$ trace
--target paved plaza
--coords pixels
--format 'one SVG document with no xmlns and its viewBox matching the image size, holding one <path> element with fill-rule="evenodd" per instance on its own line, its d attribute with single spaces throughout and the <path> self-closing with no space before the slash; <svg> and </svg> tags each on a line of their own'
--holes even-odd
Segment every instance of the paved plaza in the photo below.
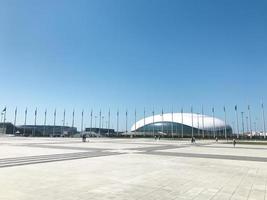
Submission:
<svg viewBox="0 0 267 200">
<path fill-rule="evenodd" d="M 236 149 L 229 143 L 209 141 L 198 141 L 192 145 L 189 140 L 179 141 L 175 140 L 129 139 L 90 138 L 90 142 L 83 143 L 77 138 L 34 138 L 0 137 L 0 200 L 77 200 L 112 199 L 131 200 L 136 199 L 140 200 L 175 199 L 222 199 L 255 199 L 259 200 L 267 199 L 267 145 L 245 145 L 237 144 Z"/>
</svg>

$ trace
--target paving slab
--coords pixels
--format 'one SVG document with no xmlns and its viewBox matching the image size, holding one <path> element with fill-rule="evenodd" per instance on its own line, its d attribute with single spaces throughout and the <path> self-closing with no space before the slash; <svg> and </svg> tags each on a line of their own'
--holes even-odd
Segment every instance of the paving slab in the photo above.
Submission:
<svg viewBox="0 0 267 200">
<path fill-rule="evenodd" d="M 156 141 L 149 139 L 114 139 L 98 138 L 90 139 L 92 144 L 82 143 L 79 139 L 61 138 L 4 138 L 0 143 L 0 165 L 9 162 L 27 162 L 26 164 L 9 166 L 0 169 L 0 199 L 9 200 L 45 200 L 49 199 L 58 200 L 75 199 L 79 200 L 92 199 L 100 200 L 105 199 L 135 199 L 142 200 L 157 199 L 161 200 L 172 199 L 266 199 L 267 163 L 254 160 L 246 160 L 230 159 L 232 155 L 238 157 L 248 155 L 261 159 L 267 159 L 267 153 L 264 157 L 263 149 L 253 145 L 238 150 L 231 148 L 227 148 L 228 144 L 211 144 L 211 141 L 204 141 L 197 146 L 193 146 L 187 141 Z M 206 154 L 224 156 L 224 159 L 216 159 L 209 157 L 177 156 L 167 153 L 186 153 L 197 154 Z M 224 148 L 216 148 L 219 146 Z"/>
</svg>

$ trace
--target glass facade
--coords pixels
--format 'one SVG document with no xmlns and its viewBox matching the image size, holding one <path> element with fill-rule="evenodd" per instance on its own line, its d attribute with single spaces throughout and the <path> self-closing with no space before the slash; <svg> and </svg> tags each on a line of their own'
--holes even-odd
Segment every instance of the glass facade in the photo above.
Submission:
<svg viewBox="0 0 267 200">
<path fill-rule="evenodd" d="M 144 126 L 137 129 L 136 132 L 139 132 L 149 136 L 154 135 L 159 135 L 159 134 L 168 136 L 181 137 L 191 137 L 193 132 L 194 137 L 203 137 L 203 134 L 205 138 L 216 137 L 225 137 L 225 127 L 213 127 L 209 129 L 202 130 L 201 127 L 201 123 L 199 127 L 200 128 L 193 128 L 190 126 L 185 125 L 180 123 L 170 122 L 158 122 L 156 123 L 148 124 Z M 226 129 L 227 137 L 231 137 L 232 135 L 232 129 L 230 126 L 226 126 Z"/>
</svg>

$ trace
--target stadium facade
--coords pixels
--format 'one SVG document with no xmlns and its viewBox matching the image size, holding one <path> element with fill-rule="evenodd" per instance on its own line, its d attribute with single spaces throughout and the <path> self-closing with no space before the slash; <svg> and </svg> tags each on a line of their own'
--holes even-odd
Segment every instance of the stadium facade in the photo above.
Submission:
<svg viewBox="0 0 267 200">
<path fill-rule="evenodd" d="M 223 120 L 210 116 L 200 114 L 190 113 L 166 113 L 164 114 L 156 115 L 147 117 L 140 120 L 133 124 L 131 128 L 131 132 L 133 132 L 137 135 L 153 136 L 158 135 L 174 137 L 192 137 L 213 138 L 217 137 L 223 138 L 227 137 L 228 138 L 233 136 L 232 128 L 228 125 Z"/>
</svg>

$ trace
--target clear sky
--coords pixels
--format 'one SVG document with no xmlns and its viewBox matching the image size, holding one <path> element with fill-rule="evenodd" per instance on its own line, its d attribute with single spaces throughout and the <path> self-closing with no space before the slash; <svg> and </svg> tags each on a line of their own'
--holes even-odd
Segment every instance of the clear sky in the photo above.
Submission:
<svg viewBox="0 0 267 200">
<path fill-rule="evenodd" d="M 15 106 L 19 108 L 19 122 L 22 123 L 25 107 L 29 107 L 29 123 L 33 123 L 34 110 L 37 106 L 40 114 L 37 122 L 42 124 L 42 116 L 46 107 L 50 113 L 52 122 L 53 110 L 57 107 L 58 113 L 57 123 L 61 123 L 63 108 L 67 109 L 69 118 L 74 107 L 78 116 L 85 108 L 87 127 L 89 119 L 89 110 L 94 109 L 96 116 L 101 108 L 105 116 L 109 107 L 114 115 L 118 108 L 122 113 L 129 109 L 130 122 L 133 122 L 133 110 L 137 109 L 138 119 L 142 117 L 144 106 L 149 116 L 154 106 L 156 113 L 160 113 L 162 107 L 167 112 L 173 107 L 175 111 L 179 111 L 182 106 L 188 112 L 192 104 L 195 112 L 200 112 L 202 104 L 206 113 L 210 114 L 213 105 L 218 118 L 223 116 L 223 105 L 227 107 L 230 124 L 234 119 L 234 105 L 238 104 L 238 110 L 247 112 L 246 108 L 249 103 L 253 110 L 253 121 L 261 121 L 260 105 L 262 100 L 267 105 L 267 1 L 263 0 L 155 0 L 50 0 L 41 1 L 31 0 L 0 0 L 0 68 L 1 78 L 0 107 L 7 106 L 7 120 L 12 121 Z M 124 116 L 120 116 L 122 122 Z"/>
</svg>

